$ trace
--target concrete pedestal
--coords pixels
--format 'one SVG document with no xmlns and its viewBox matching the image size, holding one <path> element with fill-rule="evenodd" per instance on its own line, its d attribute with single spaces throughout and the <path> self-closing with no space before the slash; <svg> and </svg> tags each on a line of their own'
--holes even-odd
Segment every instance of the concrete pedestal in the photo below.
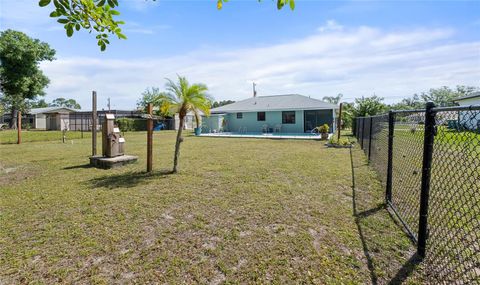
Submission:
<svg viewBox="0 0 480 285">
<path fill-rule="evenodd" d="M 137 156 L 126 155 L 122 155 L 122 156 L 113 157 L 93 156 L 90 157 L 90 165 L 98 168 L 109 169 L 122 166 L 126 164 L 137 162 L 138 158 Z"/>
</svg>

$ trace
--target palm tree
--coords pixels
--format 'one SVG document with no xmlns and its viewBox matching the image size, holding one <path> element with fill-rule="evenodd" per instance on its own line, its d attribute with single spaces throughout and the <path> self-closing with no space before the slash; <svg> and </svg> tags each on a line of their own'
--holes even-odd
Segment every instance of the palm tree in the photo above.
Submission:
<svg viewBox="0 0 480 285">
<path fill-rule="evenodd" d="M 178 161 L 180 153 L 180 145 L 183 140 L 182 135 L 185 123 L 185 118 L 188 112 L 193 112 L 195 116 L 198 128 L 199 126 L 199 122 L 200 112 L 203 112 L 207 117 L 210 113 L 211 97 L 205 93 L 208 89 L 206 85 L 198 83 L 190 85 L 186 77 L 178 76 L 178 82 L 176 83 L 170 79 L 167 79 L 166 88 L 167 92 L 160 93 L 156 101 L 160 103 L 160 108 L 162 113 L 178 113 L 180 121 L 176 139 L 174 159 L 173 169 L 172 173 L 176 173 L 178 170 Z"/>
</svg>

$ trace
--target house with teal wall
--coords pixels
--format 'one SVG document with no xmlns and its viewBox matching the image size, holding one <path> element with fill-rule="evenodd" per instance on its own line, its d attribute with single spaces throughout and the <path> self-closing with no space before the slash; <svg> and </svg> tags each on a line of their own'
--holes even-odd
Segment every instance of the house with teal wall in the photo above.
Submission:
<svg viewBox="0 0 480 285">
<path fill-rule="evenodd" d="M 262 133 L 307 133 L 312 131 L 316 127 L 325 124 L 330 125 L 330 132 L 335 132 L 335 112 L 338 106 L 319 100 L 297 94 L 289 94 L 285 95 L 257 96 L 220 107 L 211 109 L 211 116 L 202 118 L 202 132 L 206 133 L 219 132 Z"/>
</svg>

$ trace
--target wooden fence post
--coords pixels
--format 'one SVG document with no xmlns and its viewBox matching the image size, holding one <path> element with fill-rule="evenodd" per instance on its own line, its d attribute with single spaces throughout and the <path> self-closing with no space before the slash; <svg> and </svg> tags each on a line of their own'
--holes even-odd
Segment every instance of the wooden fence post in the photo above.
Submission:
<svg viewBox="0 0 480 285">
<path fill-rule="evenodd" d="M 96 91 L 92 91 L 92 156 L 95 156 L 97 153 L 97 137 L 96 133 L 97 121 L 97 95 Z"/>
<path fill-rule="evenodd" d="M 343 103 L 340 103 L 339 110 L 338 128 L 338 138 L 336 139 L 340 140 L 341 133 L 341 129 L 342 115 L 342 109 Z"/>
<path fill-rule="evenodd" d="M 18 111 L 17 114 L 17 144 L 21 144 L 22 139 L 21 134 L 22 128 L 21 123 L 22 125 L 22 115 L 21 111 Z"/>
<path fill-rule="evenodd" d="M 147 106 L 148 119 L 147 120 L 147 172 L 152 172 L 152 168 L 153 150 L 153 117 L 152 119 L 153 111 L 153 107 L 151 103 L 150 102 Z"/>
</svg>

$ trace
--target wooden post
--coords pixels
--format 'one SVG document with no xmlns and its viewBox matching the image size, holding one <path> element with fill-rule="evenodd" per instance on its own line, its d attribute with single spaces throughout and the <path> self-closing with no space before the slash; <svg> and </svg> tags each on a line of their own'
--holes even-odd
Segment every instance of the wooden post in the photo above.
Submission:
<svg viewBox="0 0 480 285">
<path fill-rule="evenodd" d="M 97 153 L 97 137 L 96 133 L 97 121 L 97 96 L 96 91 L 92 91 L 92 156 L 95 156 Z"/>
<path fill-rule="evenodd" d="M 152 168 L 153 148 L 153 117 L 152 119 L 153 111 L 153 107 L 151 103 L 150 102 L 147 106 L 147 112 L 149 116 L 147 120 L 147 172 L 152 172 Z"/>
<path fill-rule="evenodd" d="M 339 110 L 338 128 L 338 140 L 340 140 L 341 133 L 341 129 L 342 115 L 342 111 L 343 103 L 340 103 Z"/>
<path fill-rule="evenodd" d="M 21 136 L 21 130 L 22 116 L 21 118 L 22 114 L 21 111 L 18 111 L 17 114 L 17 144 L 21 144 L 22 139 Z"/>
</svg>

